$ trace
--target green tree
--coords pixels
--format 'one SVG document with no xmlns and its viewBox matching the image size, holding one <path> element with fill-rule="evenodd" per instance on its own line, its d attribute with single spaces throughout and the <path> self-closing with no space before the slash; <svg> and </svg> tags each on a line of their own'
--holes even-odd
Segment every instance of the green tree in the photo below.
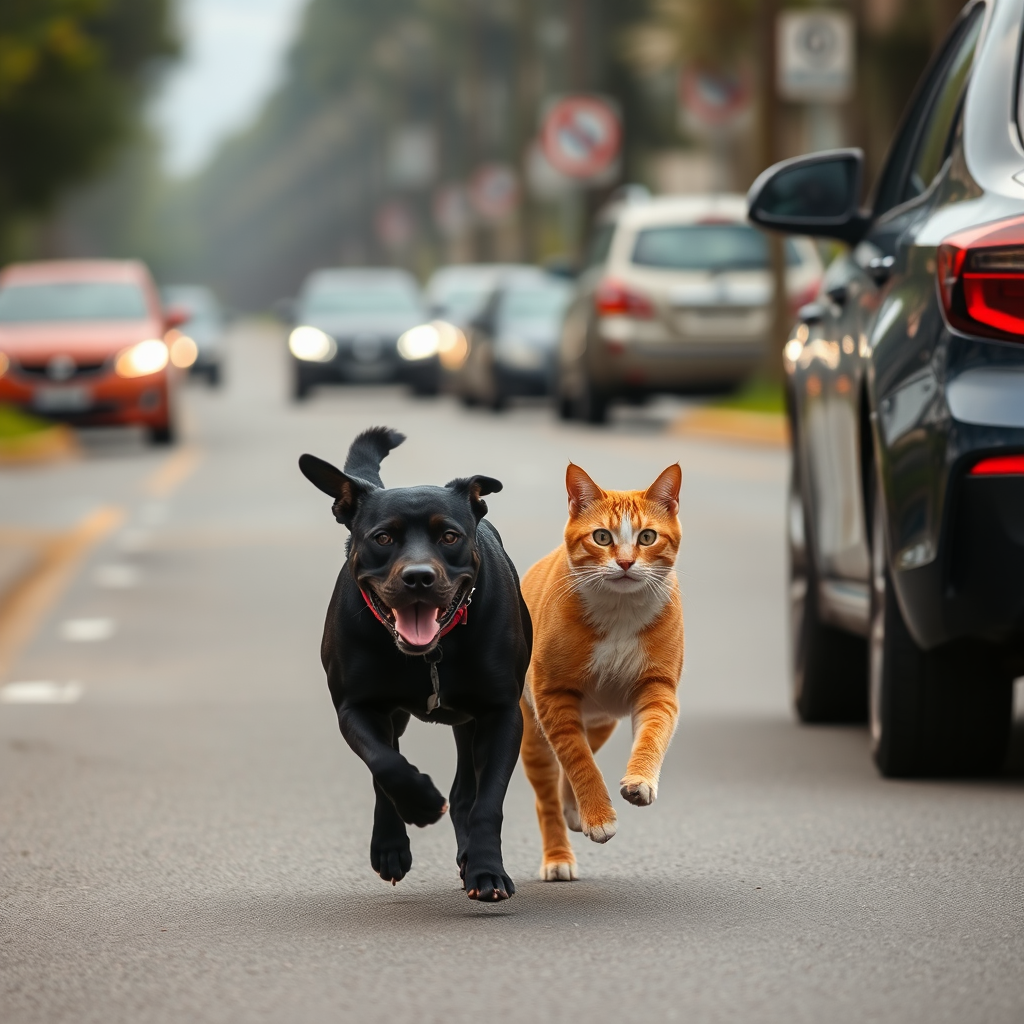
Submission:
<svg viewBox="0 0 1024 1024">
<path fill-rule="evenodd" d="M 153 59 L 172 55 L 177 47 L 169 26 L 171 0 L 4 0 L 0 5 L 0 260 L 11 256 L 16 247 L 15 229 L 28 216 L 45 212 L 62 190 L 92 174 L 132 127 Z"/>
</svg>

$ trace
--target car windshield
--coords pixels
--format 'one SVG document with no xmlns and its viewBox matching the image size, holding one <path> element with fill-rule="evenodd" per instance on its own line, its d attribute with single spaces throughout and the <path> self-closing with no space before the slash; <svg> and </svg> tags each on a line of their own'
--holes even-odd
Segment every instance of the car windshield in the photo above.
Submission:
<svg viewBox="0 0 1024 1024">
<path fill-rule="evenodd" d="M 545 323 L 559 323 L 572 294 L 572 286 L 567 282 L 551 282 L 553 283 L 530 287 L 523 286 L 511 288 L 505 292 L 500 301 L 499 310 L 499 317 L 503 325 L 538 322 Z"/>
<path fill-rule="evenodd" d="M 11 285 L 0 289 L 0 322 L 12 323 L 81 320 L 135 320 L 147 318 L 149 314 L 145 295 L 140 285 L 129 283 L 86 282 L 65 282 L 27 285 Z"/>
<path fill-rule="evenodd" d="M 402 314 L 415 315 L 421 312 L 421 304 L 416 293 L 400 286 L 390 285 L 375 285 L 368 283 L 343 287 L 321 287 L 307 294 L 302 304 L 303 311 L 306 315 L 317 314 L 366 315 Z"/>
<path fill-rule="evenodd" d="M 477 284 L 463 284 L 444 291 L 435 296 L 433 305 L 438 316 L 457 322 L 469 321 L 480 310 L 491 288 L 491 282 L 482 281 Z"/>
<path fill-rule="evenodd" d="M 734 223 L 676 225 L 644 229 L 638 232 L 632 258 L 633 264 L 676 270 L 713 272 L 763 270 L 769 267 L 769 253 L 766 235 L 747 225 Z M 791 266 L 800 262 L 798 252 L 792 240 L 786 239 L 786 263 Z"/>
<path fill-rule="evenodd" d="M 213 294 L 204 289 L 172 286 L 160 290 L 165 307 L 178 306 L 187 310 L 189 317 L 187 323 L 211 326 L 220 326 L 222 322 L 221 310 Z"/>
</svg>

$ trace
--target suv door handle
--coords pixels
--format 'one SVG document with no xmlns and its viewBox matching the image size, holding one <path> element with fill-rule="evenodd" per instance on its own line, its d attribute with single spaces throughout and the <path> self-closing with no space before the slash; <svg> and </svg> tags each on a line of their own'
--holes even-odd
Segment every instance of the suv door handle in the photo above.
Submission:
<svg viewBox="0 0 1024 1024">
<path fill-rule="evenodd" d="M 891 255 L 872 257 L 867 266 L 867 272 L 878 286 L 884 285 L 891 275 L 892 270 L 895 263 L 895 257 Z"/>
</svg>

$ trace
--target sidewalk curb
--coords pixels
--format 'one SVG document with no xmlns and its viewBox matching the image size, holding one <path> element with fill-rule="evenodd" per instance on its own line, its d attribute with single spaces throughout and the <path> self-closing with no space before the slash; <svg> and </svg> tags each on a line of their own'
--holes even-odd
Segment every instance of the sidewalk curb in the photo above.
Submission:
<svg viewBox="0 0 1024 1024">
<path fill-rule="evenodd" d="M 669 432 L 679 436 L 714 439 L 736 443 L 744 443 L 775 447 L 787 447 L 790 441 L 788 421 L 783 413 L 760 413 L 709 407 L 703 407 L 682 413 L 670 426 Z"/>
<path fill-rule="evenodd" d="M 40 431 L 16 437 L 0 439 L 0 466 L 15 466 L 45 463 L 73 457 L 79 455 L 79 447 L 73 430 L 66 425 L 58 424 Z"/>
</svg>

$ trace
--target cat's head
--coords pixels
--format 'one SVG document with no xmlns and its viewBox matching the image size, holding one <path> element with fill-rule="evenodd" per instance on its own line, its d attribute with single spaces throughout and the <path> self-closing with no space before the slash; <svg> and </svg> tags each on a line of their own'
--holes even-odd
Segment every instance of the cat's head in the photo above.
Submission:
<svg viewBox="0 0 1024 1024">
<path fill-rule="evenodd" d="M 606 593 L 636 593 L 647 590 L 652 596 L 664 592 L 678 553 L 682 530 L 678 517 L 681 470 L 678 464 L 670 465 L 645 491 L 605 491 L 580 467 L 570 464 L 565 474 L 570 516 L 565 531 L 566 548 L 578 591 L 596 589 Z"/>
</svg>

